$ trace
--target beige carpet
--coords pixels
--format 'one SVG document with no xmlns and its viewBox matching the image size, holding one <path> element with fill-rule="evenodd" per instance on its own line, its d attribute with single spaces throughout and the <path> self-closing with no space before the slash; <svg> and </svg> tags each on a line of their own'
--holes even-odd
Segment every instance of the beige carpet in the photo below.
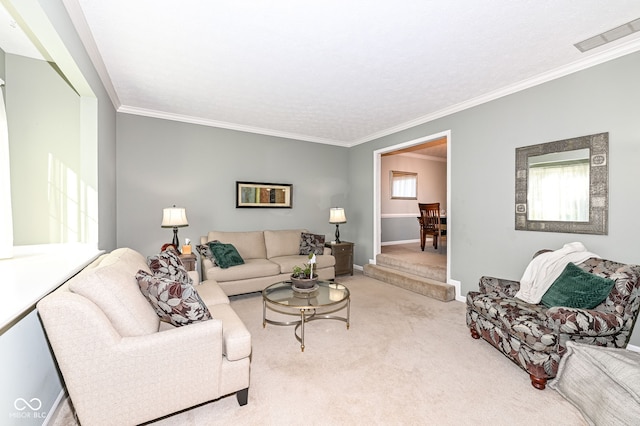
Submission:
<svg viewBox="0 0 640 426">
<path fill-rule="evenodd" d="M 451 425 L 586 425 L 577 410 L 553 390 L 538 391 L 532 387 L 527 374 L 484 341 L 471 339 L 465 323 L 465 305 L 459 302 L 440 302 L 364 276 L 357 272 L 353 277 L 339 278 L 352 292 L 351 328 L 347 331 L 344 322 L 323 320 L 309 323 L 306 329 L 306 348 L 303 354 L 291 328 L 269 325 L 262 329 L 261 295 L 257 294 L 234 297 L 231 303 L 252 333 L 253 347 L 249 401 L 245 407 L 238 406 L 235 396 L 227 397 L 158 421 L 154 425 Z"/>
</svg>

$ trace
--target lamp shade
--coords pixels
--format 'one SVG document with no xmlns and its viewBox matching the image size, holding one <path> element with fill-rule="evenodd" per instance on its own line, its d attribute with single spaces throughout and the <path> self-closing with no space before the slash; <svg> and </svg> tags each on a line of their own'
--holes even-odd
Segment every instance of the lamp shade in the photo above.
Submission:
<svg viewBox="0 0 640 426">
<path fill-rule="evenodd" d="M 344 210 L 343 208 L 339 208 L 335 207 L 337 208 L 331 208 L 330 210 L 330 214 L 329 223 L 334 224 L 346 223 L 347 221 Z"/>
<path fill-rule="evenodd" d="M 179 208 L 174 206 L 172 207 L 163 209 L 163 216 L 162 220 L 161 227 L 165 228 L 174 227 L 184 227 L 188 226 L 188 221 L 186 216 L 186 212 L 185 208 Z"/>
</svg>

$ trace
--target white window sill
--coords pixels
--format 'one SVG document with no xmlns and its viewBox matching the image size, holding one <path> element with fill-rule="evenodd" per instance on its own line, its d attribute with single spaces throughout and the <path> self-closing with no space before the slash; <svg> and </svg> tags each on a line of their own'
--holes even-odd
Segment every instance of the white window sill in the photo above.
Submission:
<svg viewBox="0 0 640 426">
<path fill-rule="evenodd" d="M 0 314 L 0 336 L 26 313 L 28 313 L 40 299 L 61 285 L 95 259 L 103 252 L 93 244 L 51 244 L 14 247 L 14 258 L 0 260 Z"/>
</svg>

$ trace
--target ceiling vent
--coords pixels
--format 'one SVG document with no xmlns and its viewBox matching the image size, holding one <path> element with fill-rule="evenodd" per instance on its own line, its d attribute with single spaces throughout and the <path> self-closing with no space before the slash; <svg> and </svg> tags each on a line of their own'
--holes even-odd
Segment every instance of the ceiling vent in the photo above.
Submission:
<svg viewBox="0 0 640 426">
<path fill-rule="evenodd" d="M 611 42 L 634 33 L 640 30 L 640 18 L 632 21 L 582 41 L 573 45 L 582 52 L 586 52 L 587 51 Z"/>
</svg>

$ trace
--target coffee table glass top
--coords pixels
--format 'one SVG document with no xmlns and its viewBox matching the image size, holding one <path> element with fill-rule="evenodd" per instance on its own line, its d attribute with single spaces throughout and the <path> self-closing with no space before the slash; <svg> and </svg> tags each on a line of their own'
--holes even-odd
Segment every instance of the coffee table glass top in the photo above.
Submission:
<svg viewBox="0 0 640 426">
<path fill-rule="evenodd" d="M 349 299 L 350 294 L 348 289 L 343 285 L 335 282 L 323 281 L 319 281 L 317 290 L 309 292 L 301 292 L 293 289 L 290 281 L 287 281 L 271 285 L 264 289 L 262 293 L 264 298 L 271 303 L 292 308 L 302 309 L 337 304 Z"/>
</svg>

